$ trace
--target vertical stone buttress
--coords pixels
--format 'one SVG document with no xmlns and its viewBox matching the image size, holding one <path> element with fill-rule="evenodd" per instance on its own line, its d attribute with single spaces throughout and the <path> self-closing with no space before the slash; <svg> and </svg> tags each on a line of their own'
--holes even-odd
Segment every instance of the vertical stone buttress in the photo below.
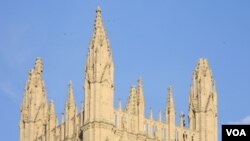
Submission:
<svg viewBox="0 0 250 141">
<path fill-rule="evenodd" d="M 208 61 L 207 59 L 203 58 L 199 59 L 198 63 L 193 73 L 193 81 L 192 85 L 190 89 L 189 104 L 189 123 L 190 129 L 199 131 L 199 134 L 197 138 L 198 141 L 217 141 L 217 93 L 215 87 L 215 82 L 212 75 L 212 72 L 209 66 Z"/>
<path fill-rule="evenodd" d="M 22 105 L 21 106 L 21 113 L 19 126 L 20 130 L 20 141 L 33 141 L 38 138 L 45 139 L 47 135 L 48 136 L 46 132 L 47 126 L 47 104 L 46 93 L 43 78 L 42 79 L 43 66 L 41 58 L 37 58 L 35 64 L 34 68 L 30 70 L 28 78 L 24 92 Z"/>
<path fill-rule="evenodd" d="M 172 87 L 170 85 L 168 88 L 168 97 L 166 107 L 166 111 L 165 109 L 166 116 L 168 127 L 168 133 L 167 135 L 168 141 L 175 141 L 175 107 L 173 97 L 172 91 Z"/>
<path fill-rule="evenodd" d="M 114 91 L 114 82 L 113 78 L 114 72 L 114 67 L 112 58 L 112 54 L 108 39 L 102 20 L 101 10 L 99 6 L 96 11 L 96 17 L 94 27 L 94 32 L 92 38 L 90 42 L 89 49 L 85 71 L 84 96 L 84 129 L 84 140 L 89 141 L 100 141 L 110 136 L 112 126 L 114 126 L 114 111 L 113 107 Z M 92 124 L 96 124 L 92 126 Z"/>
</svg>

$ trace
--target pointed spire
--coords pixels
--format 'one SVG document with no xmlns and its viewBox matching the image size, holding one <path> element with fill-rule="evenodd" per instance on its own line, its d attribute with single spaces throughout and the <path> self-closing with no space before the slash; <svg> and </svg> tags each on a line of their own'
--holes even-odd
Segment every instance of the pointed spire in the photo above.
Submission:
<svg viewBox="0 0 250 141">
<path fill-rule="evenodd" d="M 49 107 L 48 112 L 49 110 L 48 114 L 49 126 L 50 130 L 52 130 L 56 127 L 58 122 L 57 117 L 55 111 L 55 107 L 54 102 L 52 99 L 49 103 Z"/>
<path fill-rule="evenodd" d="M 137 114 L 136 105 L 137 107 L 137 97 L 136 90 L 136 86 L 132 86 L 130 92 L 127 103 L 126 107 L 126 111 L 131 114 Z"/>
<path fill-rule="evenodd" d="M 26 82 L 26 84 L 23 97 L 23 102 L 21 108 L 20 125 L 22 125 L 22 128 L 20 128 L 20 135 L 22 136 L 26 136 L 31 140 L 35 140 L 35 136 L 33 134 L 25 133 L 32 129 L 30 128 L 42 128 L 41 126 L 43 125 L 36 123 L 41 122 L 39 121 L 45 122 L 47 121 L 49 117 L 48 112 L 49 107 L 48 106 L 48 102 L 46 96 L 46 92 L 44 82 L 42 77 L 43 67 L 42 61 L 40 57 L 36 58 L 36 59 L 34 67 L 29 71 L 28 79 Z M 32 121 L 33 127 L 31 125 L 30 127 L 31 123 L 30 121 Z M 26 129 L 23 128 L 26 127 Z"/>
<path fill-rule="evenodd" d="M 142 104 L 143 107 L 145 102 L 144 101 L 143 87 L 142 83 L 142 79 L 140 76 L 138 79 L 138 85 L 137 89 L 138 97 L 138 101 L 139 103 L 137 104 Z"/>
<path fill-rule="evenodd" d="M 52 99 L 49 103 L 49 112 L 50 116 L 55 117 L 56 117 L 55 108 L 54 101 Z"/>
<path fill-rule="evenodd" d="M 48 103 L 47 102 L 46 96 L 46 92 L 43 79 L 42 76 L 43 68 L 42 59 L 39 57 L 37 57 L 35 63 L 34 67 L 29 71 L 28 79 L 26 82 L 25 90 L 24 91 L 23 100 L 21 108 L 21 111 L 23 115 L 24 119 L 26 119 L 27 121 L 28 117 L 31 121 L 34 117 L 35 119 L 35 112 L 29 113 L 29 112 L 37 109 L 42 105 L 46 105 L 44 106 L 43 106 L 43 110 L 40 110 L 41 112 L 47 109 L 45 109 L 45 108 Z M 46 118 L 44 117 L 38 117 L 41 118 Z"/>
<path fill-rule="evenodd" d="M 172 88 L 170 85 L 168 88 L 168 100 L 167 107 L 168 113 L 172 111 L 175 111 L 174 100 L 173 99 Z"/>
<path fill-rule="evenodd" d="M 111 48 L 110 49 L 108 38 L 106 34 L 105 27 L 104 29 L 100 8 L 97 8 L 96 13 L 96 17 L 94 25 L 94 32 L 90 41 L 88 52 L 87 60 L 85 69 L 84 96 L 84 106 L 85 110 L 84 119 L 84 123 L 95 120 L 95 121 L 100 120 L 105 120 L 110 123 L 113 123 L 113 113 L 111 109 L 113 109 L 114 85 L 114 64 L 113 62 Z M 99 109 L 100 106 L 102 106 L 102 110 Z M 102 104 L 108 102 L 108 104 Z M 95 92 L 98 90 L 98 93 Z"/>
<path fill-rule="evenodd" d="M 101 14 L 101 10 L 99 6 L 96 11 L 96 17 L 94 25 L 94 31 L 90 42 L 89 47 L 87 62 L 85 70 L 86 71 L 85 75 L 85 79 L 86 79 L 90 82 L 96 82 L 105 81 L 101 79 L 109 79 L 108 81 L 112 83 L 113 83 L 113 65 L 112 54 L 105 28 L 104 27 Z M 103 70 L 108 69 L 105 71 Z M 105 73 L 105 74 L 102 73 L 106 72 Z"/>
<path fill-rule="evenodd" d="M 102 46 L 108 48 L 109 48 L 109 44 L 105 29 L 103 23 L 101 12 L 101 9 L 98 5 L 96 12 L 96 17 L 94 25 L 94 33 L 92 37 L 92 45 L 96 47 L 98 47 Z"/>
<path fill-rule="evenodd" d="M 76 110 L 76 106 L 74 98 L 73 90 L 73 86 L 72 81 L 69 81 L 68 88 L 68 94 L 65 106 L 65 111 L 66 117 L 73 118 L 71 117 L 75 114 Z"/>
<path fill-rule="evenodd" d="M 139 129 L 138 127 L 140 133 L 144 133 L 144 123 L 145 109 L 144 111 L 145 107 L 145 104 L 143 90 L 142 79 L 140 76 L 137 81 L 138 85 L 137 83 L 137 103 L 138 107 L 137 105 L 138 111 L 137 109 L 139 116 L 139 120 L 138 125 Z"/>
<path fill-rule="evenodd" d="M 170 85 L 168 88 L 168 98 L 167 102 L 168 101 L 166 109 L 166 114 L 168 126 L 168 139 L 169 141 L 174 140 L 175 136 L 175 109 L 173 97 L 172 88 Z"/>
<path fill-rule="evenodd" d="M 73 85 L 71 80 L 70 79 L 68 86 L 68 92 L 70 95 L 73 94 Z"/>
<path fill-rule="evenodd" d="M 73 91 L 73 86 L 72 81 L 69 81 L 68 89 L 68 93 L 67 100 L 65 106 L 65 113 L 66 123 L 65 121 L 66 136 L 71 137 L 74 131 L 73 132 L 74 128 L 74 123 L 73 121 L 77 114 L 77 107 L 75 103 Z"/>
<path fill-rule="evenodd" d="M 96 17 L 94 27 L 95 27 L 95 31 L 99 28 L 101 28 L 101 30 L 104 30 L 102 19 L 101 11 L 102 13 L 100 6 L 98 6 L 96 10 Z"/>
<path fill-rule="evenodd" d="M 71 80 L 70 79 L 68 86 L 68 94 L 66 104 L 67 107 L 68 105 L 68 108 L 75 107 L 75 104 L 73 90 L 73 85 Z"/>
</svg>

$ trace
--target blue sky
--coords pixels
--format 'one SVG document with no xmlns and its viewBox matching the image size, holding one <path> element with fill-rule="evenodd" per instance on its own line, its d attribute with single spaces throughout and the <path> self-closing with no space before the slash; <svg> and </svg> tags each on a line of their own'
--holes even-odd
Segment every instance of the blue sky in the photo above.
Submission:
<svg viewBox="0 0 250 141">
<path fill-rule="evenodd" d="M 2 140 L 19 140 L 19 131 L 18 127 L 20 106 L 28 71 L 33 67 L 36 56 L 41 56 L 44 64 L 44 77 L 48 98 L 55 100 L 57 116 L 63 111 L 67 92 L 67 86 L 69 79 L 73 81 L 75 97 L 78 107 L 83 99 L 84 68 L 89 41 L 92 35 L 96 6 L 101 5 L 105 25 L 113 53 L 115 68 L 115 107 L 120 97 L 124 106 L 128 96 L 130 86 L 136 84 L 137 77 L 142 75 L 146 102 L 146 116 L 151 106 L 154 113 L 154 118 L 158 118 L 157 112 L 165 109 L 167 86 L 172 85 L 178 121 L 178 116 L 181 111 L 187 114 L 188 106 L 188 94 L 192 76 L 192 72 L 199 58 L 204 57 L 208 58 L 215 79 L 217 83 L 219 119 L 219 125 L 229 123 L 250 123 L 250 77 L 250 1 L 244 0 L 211 0 L 207 1 L 189 0 L 177 0 L 173 1 L 167 0 L 150 1 L 146 0 L 129 0 L 119 1 L 115 0 L 105 1 L 75 0 L 71 1 L 67 0 L 54 1 L 44 0 L 9 0 L 0 2 L 0 104 L 0 131 Z"/>
</svg>

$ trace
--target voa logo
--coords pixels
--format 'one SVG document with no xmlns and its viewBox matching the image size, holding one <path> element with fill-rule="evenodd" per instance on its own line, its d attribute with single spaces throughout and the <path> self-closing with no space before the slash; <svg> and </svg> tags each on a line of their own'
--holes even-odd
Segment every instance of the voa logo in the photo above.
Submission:
<svg viewBox="0 0 250 141">
<path fill-rule="evenodd" d="M 241 130 L 237 129 L 226 129 L 227 135 L 229 136 L 233 135 L 234 136 L 246 136 L 246 133 L 244 129 L 239 129 Z"/>
</svg>

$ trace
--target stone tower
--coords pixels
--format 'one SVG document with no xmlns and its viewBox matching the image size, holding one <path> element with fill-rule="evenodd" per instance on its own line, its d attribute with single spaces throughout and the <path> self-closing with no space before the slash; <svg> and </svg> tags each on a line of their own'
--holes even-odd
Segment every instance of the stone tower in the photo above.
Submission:
<svg viewBox="0 0 250 141">
<path fill-rule="evenodd" d="M 193 73 L 193 82 L 190 89 L 189 102 L 189 121 L 190 129 L 198 131 L 199 135 L 198 137 L 197 135 L 197 140 L 202 141 L 216 141 L 217 139 L 217 93 L 215 87 L 215 82 L 212 75 L 212 72 L 209 66 L 208 61 L 207 59 L 202 58 L 200 59 L 199 59 L 198 63 Z"/>
<path fill-rule="evenodd" d="M 21 113 L 19 125 L 20 127 L 20 141 L 33 141 L 44 135 L 48 127 L 47 124 L 47 113 L 48 113 L 47 109 L 48 103 L 47 105 L 46 93 L 43 79 L 42 78 L 43 66 L 41 58 L 37 58 L 35 64 L 34 68 L 30 70 L 28 78 L 24 92 L 22 105 L 21 106 Z M 53 109 L 53 105 L 50 105 L 51 109 L 52 111 Z"/>
<path fill-rule="evenodd" d="M 48 102 L 46 96 L 45 85 L 42 77 L 43 69 L 43 64 L 41 58 L 37 58 L 35 62 L 35 66 L 30 70 L 24 91 L 23 100 L 21 107 L 20 121 L 19 125 L 20 131 L 20 141 L 217 141 L 217 95 L 211 69 L 209 67 L 207 59 L 199 59 L 198 64 L 193 73 L 193 81 L 190 89 L 189 100 L 188 126 L 185 125 L 184 113 L 180 113 L 179 124 L 176 126 L 176 117 L 175 104 L 173 94 L 172 87 L 168 87 L 168 93 L 165 108 L 165 120 L 162 119 L 162 115 L 160 110 L 158 119 L 154 119 L 152 107 L 150 110 L 150 115 L 145 117 L 145 103 L 142 78 L 138 79 L 137 84 L 132 86 L 130 90 L 125 108 L 124 109 L 120 100 L 117 108 L 113 107 L 114 101 L 114 67 L 111 50 L 106 32 L 102 22 L 101 9 L 98 7 L 96 11 L 96 17 L 94 25 L 94 32 L 89 45 L 86 65 L 85 68 L 84 93 L 84 100 L 81 106 L 80 112 L 78 112 L 74 97 L 73 88 L 73 82 L 69 82 L 64 110 L 60 124 L 55 113 L 55 105 L 53 101 Z"/>
<path fill-rule="evenodd" d="M 114 67 L 112 58 L 112 54 L 108 39 L 102 20 L 101 10 L 99 6 L 96 11 L 96 17 L 94 27 L 94 32 L 92 38 L 90 42 L 87 60 L 85 71 L 84 96 L 84 128 L 83 126 L 84 132 L 84 140 L 89 141 L 100 141 L 104 138 L 110 138 L 112 133 L 111 130 L 115 124 L 113 124 L 114 114 L 113 102 L 114 96 L 114 82 L 113 78 L 114 74 Z M 97 126 L 100 128 L 93 128 L 93 126 Z"/>
</svg>

